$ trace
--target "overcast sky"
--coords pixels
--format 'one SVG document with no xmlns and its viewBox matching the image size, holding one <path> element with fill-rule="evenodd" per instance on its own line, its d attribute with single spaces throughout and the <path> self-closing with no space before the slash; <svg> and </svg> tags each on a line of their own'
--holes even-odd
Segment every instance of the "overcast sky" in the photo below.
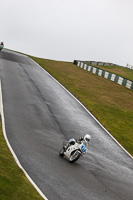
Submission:
<svg viewBox="0 0 133 200">
<path fill-rule="evenodd" d="M 127 63 L 133 65 L 133 0 L 1 0 L 0 3 L 0 41 L 4 42 L 6 48 L 12 49 L 18 51 L 32 55 L 49 59 L 73 62 L 74 59 L 83 60 L 91 60 L 112 62 L 121 65 L 126 66 Z"/>
</svg>

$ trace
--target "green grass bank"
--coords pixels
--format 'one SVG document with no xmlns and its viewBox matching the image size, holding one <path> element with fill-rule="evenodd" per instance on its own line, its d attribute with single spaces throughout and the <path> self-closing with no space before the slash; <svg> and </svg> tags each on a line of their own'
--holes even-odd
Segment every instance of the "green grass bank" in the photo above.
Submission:
<svg viewBox="0 0 133 200">
<path fill-rule="evenodd" d="M 45 69 L 63 85 L 78 99 L 82 102 L 85 106 L 101 123 L 119 142 L 132 156 L 133 154 L 133 91 L 132 91 L 109 80 L 103 78 L 92 73 L 79 68 L 72 63 L 66 62 L 56 61 L 29 56 L 34 60 L 41 66 Z M 126 70 L 125 73 L 126 76 Z"/>
</svg>

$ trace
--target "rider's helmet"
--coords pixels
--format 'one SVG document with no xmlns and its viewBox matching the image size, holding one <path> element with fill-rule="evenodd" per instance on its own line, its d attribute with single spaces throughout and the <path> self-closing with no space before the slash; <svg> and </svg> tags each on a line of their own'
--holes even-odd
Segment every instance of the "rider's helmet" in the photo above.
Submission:
<svg viewBox="0 0 133 200">
<path fill-rule="evenodd" d="M 87 143 L 88 142 L 91 140 L 91 136 L 88 134 L 87 133 L 84 137 L 84 139 Z"/>
</svg>

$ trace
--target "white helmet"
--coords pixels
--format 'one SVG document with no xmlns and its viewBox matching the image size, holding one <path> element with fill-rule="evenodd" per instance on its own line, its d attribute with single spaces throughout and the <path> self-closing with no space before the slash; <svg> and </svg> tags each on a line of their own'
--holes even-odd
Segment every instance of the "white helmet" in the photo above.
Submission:
<svg viewBox="0 0 133 200">
<path fill-rule="evenodd" d="M 84 137 L 84 139 L 87 143 L 88 142 L 91 140 L 91 136 L 88 134 L 87 133 Z"/>
</svg>

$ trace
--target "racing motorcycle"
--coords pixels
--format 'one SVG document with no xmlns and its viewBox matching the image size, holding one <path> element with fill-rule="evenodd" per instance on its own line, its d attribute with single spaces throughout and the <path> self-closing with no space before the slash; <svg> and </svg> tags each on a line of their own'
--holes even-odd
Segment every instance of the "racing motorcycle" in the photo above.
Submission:
<svg viewBox="0 0 133 200">
<path fill-rule="evenodd" d="M 3 49 L 4 45 L 4 43 L 2 41 L 0 44 L 0 51 Z"/>
<path fill-rule="evenodd" d="M 80 145 L 79 143 L 75 141 L 74 144 L 68 144 L 70 145 L 66 148 L 65 149 L 66 144 L 64 142 L 63 145 L 62 149 L 59 151 L 59 155 L 62 157 L 64 156 L 68 158 L 70 163 L 76 162 L 80 157 L 81 156 L 82 156 L 87 153 L 87 142 L 83 141 Z"/>
</svg>

